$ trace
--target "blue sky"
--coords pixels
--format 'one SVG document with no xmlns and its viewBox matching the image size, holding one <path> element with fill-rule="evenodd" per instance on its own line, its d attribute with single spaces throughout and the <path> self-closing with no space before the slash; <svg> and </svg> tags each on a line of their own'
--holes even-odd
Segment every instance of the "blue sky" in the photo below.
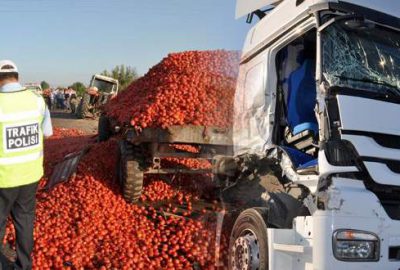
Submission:
<svg viewBox="0 0 400 270">
<path fill-rule="evenodd" d="M 222 49 L 241 49 L 246 33 L 250 26 L 242 20 L 234 20 L 235 0 L 84 0 L 0 0 L 0 16 L 1 26 L 0 59 L 10 59 L 15 61 L 19 67 L 22 81 L 27 82 L 39 82 L 44 79 L 54 85 L 66 85 L 76 81 L 88 82 L 92 74 L 111 68 L 119 63 L 136 67 L 139 74 L 143 74 L 170 52 L 189 50 Z"/>
</svg>

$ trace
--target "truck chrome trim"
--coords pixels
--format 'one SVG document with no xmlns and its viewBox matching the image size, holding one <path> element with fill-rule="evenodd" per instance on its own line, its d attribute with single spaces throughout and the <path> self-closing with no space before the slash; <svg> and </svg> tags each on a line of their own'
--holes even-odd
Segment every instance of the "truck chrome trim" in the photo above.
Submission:
<svg viewBox="0 0 400 270">
<path fill-rule="evenodd" d="M 372 139 L 380 146 L 387 148 L 396 149 L 400 149 L 400 136 L 386 134 L 382 133 L 370 132 L 361 131 L 353 130 L 341 130 L 342 137 L 343 136 L 358 136 L 367 137 Z"/>
<path fill-rule="evenodd" d="M 365 161 L 366 161 L 372 158 L 374 159 L 374 162 L 380 162 L 384 163 L 388 160 L 400 160 L 400 149 L 392 148 L 383 146 L 379 144 L 371 137 L 364 136 L 348 135 L 342 135 L 342 139 L 350 142 L 354 146 L 357 151 L 359 156 Z"/>
</svg>

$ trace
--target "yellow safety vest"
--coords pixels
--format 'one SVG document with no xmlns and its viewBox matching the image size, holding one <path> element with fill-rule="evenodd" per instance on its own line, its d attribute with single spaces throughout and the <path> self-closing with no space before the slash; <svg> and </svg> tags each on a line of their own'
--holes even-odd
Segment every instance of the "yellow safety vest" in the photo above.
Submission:
<svg viewBox="0 0 400 270">
<path fill-rule="evenodd" d="M 8 188 L 21 186 L 37 182 L 43 175 L 43 140 L 42 123 L 45 112 L 45 104 L 43 98 L 39 95 L 29 90 L 21 90 L 23 91 L 8 93 L 0 93 L 0 188 Z"/>
</svg>

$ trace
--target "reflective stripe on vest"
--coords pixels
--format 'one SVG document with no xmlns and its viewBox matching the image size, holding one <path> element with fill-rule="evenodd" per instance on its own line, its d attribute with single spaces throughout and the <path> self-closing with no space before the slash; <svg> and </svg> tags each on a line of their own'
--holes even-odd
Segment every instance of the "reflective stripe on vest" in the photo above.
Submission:
<svg viewBox="0 0 400 270">
<path fill-rule="evenodd" d="M 43 151 L 39 152 L 41 153 L 36 153 L 24 155 L 23 156 L 4 158 L 0 158 L 0 165 L 7 165 L 23 163 L 27 162 L 34 161 L 43 157 Z"/>
<path fill-rule="evenodd" d="M 21 121 L 28 118 L 32 118 L 32 117 L 36 118 L 40 117 L 40 113 L 38 110 L 32 111 L 23 112 L 19 113 L 11 114 L 2 114 L 1 109 L 0 112 L 0 122 L 17 121 Z"/>
<path fill-rule="evenodd" d="M 0 188 L 8 188 L 30 184 L 39 181 L 43 174 L 43 135 L 41 127 L 45 110 L 44 99 L 31 91 L 27 90 L 13 93 L 0 93 Z"/>
</svg>

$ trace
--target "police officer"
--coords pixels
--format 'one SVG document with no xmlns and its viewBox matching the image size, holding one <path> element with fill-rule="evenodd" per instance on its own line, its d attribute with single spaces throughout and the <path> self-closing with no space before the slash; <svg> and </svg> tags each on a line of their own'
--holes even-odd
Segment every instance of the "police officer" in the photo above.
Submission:
<svg viewBox="0 0 400 270">
<path fill-rule="evenodd" d="M 0 64 L 0 241 L 4 240 L 4 234 L 7 219 L 10 213 L 16 230 L 16 260 L 13 268 L 25 270 L 32 268 L 31 254 L 33 247 L 33 234 L 35 211 L 35 196 L 39 181 L 43 174 L 43 137 L 51 136 L 53 132 L 49 112 L 42 97 L 38 94 L 24 88 L 18 82 L 19 75 L 16 65 L 8 60 L 2 60 Z M 0 261 L 0 269 L 3 267 Z"/>
</svg>

